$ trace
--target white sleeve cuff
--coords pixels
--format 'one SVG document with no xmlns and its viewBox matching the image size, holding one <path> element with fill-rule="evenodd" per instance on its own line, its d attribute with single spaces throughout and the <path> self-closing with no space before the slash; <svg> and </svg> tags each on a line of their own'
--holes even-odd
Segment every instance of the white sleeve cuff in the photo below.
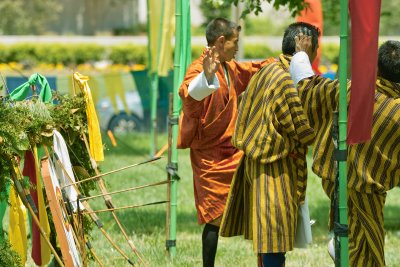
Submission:
<svg viewBox="0 0 400 267">
<path fill-rule="evenodd" d="M 217 76 L 214 73 L 214 77 L 211 84 L 209 85 L 205 76 L 204 72 L 203 70 L 200 74 L 191 81 L 188 88 L 188 92 L 191 97 L 196 100 L 199 101 L 203 99 L 217 90 L 220 86 Z"/>
<path fill-rule="evenodd" d="M 290 74 L 295 86 L 297 86 L 298 82 L 305 78 L 315 75 L 314 74 L 308 55 L 303 51 L 300 51 L 293 56 L 291 61 L 290 64 L 289 71 L 290 69 Z"/>
</svg>

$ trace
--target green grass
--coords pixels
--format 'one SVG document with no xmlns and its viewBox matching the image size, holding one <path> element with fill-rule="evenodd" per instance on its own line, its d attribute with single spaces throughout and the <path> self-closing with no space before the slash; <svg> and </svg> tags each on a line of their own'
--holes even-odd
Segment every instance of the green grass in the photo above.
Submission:
<svg viewBox="0 0 400 267">
<path fill-rule="evenodd" d="M 201 257 L 201 238 L 202 226 L 197 224 L 197 220 L 193 194 L 193 183 L 188 150 L 180 150 L 179 159 L 179 174 L 181 178 L 178 187 L 177 253 L 174 259 L 170 260 L 165 251 L 165 218 L 166 204 L 123 210 L 117 212 L 131 239 L 150 266 L 202 266 Z M 286 267 L 300 266 L 335 266 L 327 253 L 327 244 L 329 237 L 327 230 L 327 217 L 329 206 L 329 202 L 322 190 L 319 179 L 310 173 L 308 192 L 309 205 L 311 218 L 317 220 L 313 227 L 313 245 L 307 249 L 297 249 L 287 254 Z M 146 160 L 149 156 L 149 136 L 145 134 L 137 134 L 126 136 L 118 136 L 118 146 L 114 149 L 104 137 L 107 146 L 105 161 L 100 165 L 103 172 Z M 106 182 L 110 191 L 162 181 L 166 179 L 165 167 L 167 163 L 166 157 L 153 163 L 140 166 L 105 177 Z M 252 243 L 240 237 L 233 238 L 220 238 L 216 261 L 216 266 L 256 266 L 256 258 L 252 251 Z M 400 235 L 399 190 L 395 189 L 389 192 L 385 211 L 387 232 L 385 245 L 387 266 L 396 266 L 400 261 L 400 256 L 396 249 L 400 246 Z M 112 196 L 115 206 L 134 205 L 166 200 L 166 185 L 156 187 L 146 188 Z M 95 251 L 105 266 L 129 266 L 125 260 L 111 247 L 99 231 L 94 229 L 92 233 L 91 241 Z M 112 237 L 132 259 L 136 260 L 135 256 L 129 248 L 110 214 L 101 213 L 100 216 L 106 230 Z M 105 208 L 102 199 L 90 200 L 93 208 L 98 209 Z M 163 146 L 166 142 L 166 135 L 160 135 L 158 147 Z M 92 262 L 89 266 L 98 266 Z"/>
</svg>

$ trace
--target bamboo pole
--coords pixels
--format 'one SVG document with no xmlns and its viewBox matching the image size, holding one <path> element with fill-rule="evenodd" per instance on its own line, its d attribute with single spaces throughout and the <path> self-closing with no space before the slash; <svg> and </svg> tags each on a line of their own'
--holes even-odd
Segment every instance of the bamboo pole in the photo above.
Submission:
<svg viewBox="0 0 400 267">
<path fill-rule="evenodd" d="M 178 89 L 183 79 L 191 58 L 190 29 L 190 1 L 176 0 L 176 5 L 175 16 L 176 20 L 174 64 L 174 75 L 173 110 L 169 122 L 171 126 L 169 131 L 172 136 L 171 145 L 169 153 L 171 160 L 167 167 L 168 171 L 168 176 L 171 181 L 170 187 L 168 189 L 167 194 L 169 194 L 170 205 L 169 208 L 169 216 L 167 219 L 168 234 L 166 244 L 167 251 L 172 259 L 176 254 L 176 233 L 177 211 L 177 194 L 179 177 L 177 172 L 178 168 L 178 157 L 177 144 L 179 115 L 181 108 L 181 102 L 178 95 Z"/>
<path fill-rule="evenodd" d="M 174 131 L 175 129 L 173 123 L 177 126 L 179 114 L 174 113 L 178 99 L 176 96 L 180 81 L 179 76 L 181 65 L 180 66 L 181 48 L 181 33 L 182 25 L 181 27 L 182 15 L 182 4 L 180 0 L 176 0 L 175 13 L 175 40 L 174 63 L 173 99 L 173 103 L 172 113 L 169 119 L 168 138 L 169 147 L 168 152 L 167 178 L 170 182 L 167 187 L 167 198 L 170 202 L 166 213 L 166 249 L 170 257 L 174 258 L 176 254 L 176 231 L 177 209 L 177 181 L 174 177 L 178 167 L 177 163 L 173 166 L 172 159 L 172 155 L 176 149 L 176 144 L 173 142 L 177 140 L 174 135 Z"/>
<path fill-rule="evenodd" d="M 339 73 L 339 83 L 340 87 L 339 96 L 339 119 L 338 123 L 339 129 L 339 138 L 338 143 L 339 151 L 343 151 L 347 152 L 346 136 L 347 130 L 347 69 L 348 47 L 348 0 L 340 0 L 340 6 L 341 10 L 340 17 L 340 53 L 339 64 L 340 68 Z M 346 158 L 343 158 L 338 161 L 339 177 L 339 203 L 338 212 L 340 224 L 347 227 L 348 223 L 347 198 L 347 169 Z M 341 257 L 335 264 L 342 267 L 349 266 L 348 243 L 348 234 L 339 236 L 340 250 L 340 255 L 335 255 Z M 336 243 L 339 238 L 335 238 Z"/>
</svg>

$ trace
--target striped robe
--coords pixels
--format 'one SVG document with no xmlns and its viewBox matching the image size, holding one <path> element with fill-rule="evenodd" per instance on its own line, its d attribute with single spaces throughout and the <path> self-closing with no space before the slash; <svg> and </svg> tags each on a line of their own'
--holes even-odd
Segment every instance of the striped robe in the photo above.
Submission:
<svg viewBox="0 0 400 267">
<path fill-rule="evenodd" d="M 305 156 L 307 147 L 313 140 L 314 134 L 303 111 L 301 103 L 287 69 L 282 62 L 285 57 L 281 56 L 279 62 L 271 63 L 258 72 L 251 80 L 240 104 L 238 118 L 232 139 L 234 146 L 244 151 L 244 155 L 234 176 L 228 198 L 220 230 L 222 236 L 244 235 L 245 239 L 252 239 L 254 251 L 258 253 L 273 253 L 291 251 L 293 247 L 297 218 L 297 213 L 299 198 L 303 193 L 298 192 L 298 181 L 306 178 Z"/>
<path fill-rule="evenodd" d="M 350 266 L 384 266 L 384 225 L 383 210 L 387 191 L 398 185 L 400 180 L 400 85 L 378 77 L 376 87 L 373 121 L 372 136 L 370 141 L 362 144 L 350 145 L 348 149 L 347 168 L 348 192 L 349 248 Z M 336 169 L 333 152 L 333 145 L 330 132 L 332 117 L 331 111 L 336 107 L 338 91 L 338 82 L 314 76 L 312 79 L 307 79 L 300 83 L 298 89 L 308 115 L 311 124 L 315 127 L 316 135 L 314 154 L 313 171 L 322 178 L 324 189 L 332 199 Z M 315 108 L 320 106 L 324 111 Z"/>
<path fill-rule="evenodd" d="M 179 124 L 178 148 L 190 148 L 190 154 L 193 173 L 194 194 L 198 220 L 200 224 L 212 222 L 217 224 L 216 219 L 220 219 L 223 213 L 233 174 L 242 155 L 241 151 L 234 147 L 231 142 L 232 135 L 237 116 L 237 109 L 238 95 L 244 91 L 251 77 L 263 66 L 274 60 L 270 58 L 260 62 L 247 62 L 241 63 L 233 60 L 225 63 L 229 77 L 226 77 L 222 64 L 216 74 L 220 83 L 220 87 L 217 91 L 200 101 L 193 99 L 188 93 L 188 87 L 190 83 L 203 69 L 202 63 L 205 53 L 201 57 L 193 62 L 188 69 L 179 91 L 179 95 L 182 100 L 182 111 Z"/>
</svg>

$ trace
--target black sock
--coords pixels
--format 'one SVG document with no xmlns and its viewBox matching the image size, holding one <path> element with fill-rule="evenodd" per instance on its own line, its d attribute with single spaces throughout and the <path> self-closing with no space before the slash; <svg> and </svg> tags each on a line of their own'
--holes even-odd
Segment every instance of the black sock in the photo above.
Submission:
<svg viewBox="0 0 400 267">
<path fill-rule="evenodd" d="M 212 267 L 214 266 L 215 258 L 218 242 L 218 237 L 219 227 L 211 224 L 206 224 L 203 230 L 202 239 L 202 247 L 203 263 L 203 267 Z"/>
<path fill-rule="evenodd" d="M 264 253 L 262 254 L 263 260 L 263 267 L 280 267 L 284 266 L 285 260 L 285 253 Z"/>
</svg>

